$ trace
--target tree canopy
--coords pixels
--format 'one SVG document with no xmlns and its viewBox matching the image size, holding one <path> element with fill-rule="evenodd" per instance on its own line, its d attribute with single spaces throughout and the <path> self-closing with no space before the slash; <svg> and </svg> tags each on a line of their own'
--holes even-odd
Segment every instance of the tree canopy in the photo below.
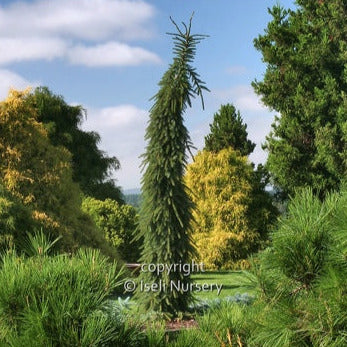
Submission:
<svg viewBox="0 0 347 347">
<path fill-rule="evenodd" d="M 347 80 L 347 69 L 346 43 L 347 31 L 346 21 L 347 13 L 345 0 L 319 1 L 297 0 L 298 7 L 295 11 L 282 9 L 278 4 L 269 11 L 273 19 L 268 25 L 264 34 L 255 39 L 255 47 L 261 52 L 267 67 L 263 80 L 254 82 L 253 86 L 265 104 L 279 113 L 265 144 L 265 148 L 269 153 L 267 165 L 276 186 L 282 189 L 285 194 L 293 193 L 296 187 L 311 186 L 314 192 L 323 196 L 329 191 L 338 187 L 347 170 L 347 98 L 346 94 Z"/>
<path fill-rule="evenodd" d="M 0 253 L 19 245 L 21 240 L 26 237 L 26 232 L 33 232 L 35 227 L 38 227 L 32 217 L 30 209 L 21 202 L 17 197 L 12 194 L 0 183 Z"/>
<path fill-rule="evenodd" d="M 79 183 L 82 190 L 86 195 L 102 200 L 110 198 L 123 203 L 122 193 L 111 177 L 115 170 L 119 170 L 120 164 L 117 158 L 107 156 L 105 152 L 101 151 L 98 147 L 100 140 L 100 135 L 95 132 L 89 132 L 81 130 L 80 126 L 83 121 L 84 115 L 86 111 L 80 106 L 72 106 L 67 104 L 62 97 L 54 94 L 46 87 L 38 87 L 28 97 L 28 101 L 37 109 L 38 115 L 38 121 L 44 123 L 51 141 L 55 146 L 63 146 L 68 149 L 71 154 L 73 174 L 73 178 L 75 182 Z"/>
<path fill-rule="evenodd" d="M 133 241 L 138 218 L 135 208 L 129 205 L 124 204 L 120 204 L 116 201 L 111 199 L 107 199 L 103 201 L 88 197 L 82 200 L 82 210 L 86 213 L 91 216 L 97 226 L 102 232 L 105 238 L 112 246 L 116 248 L 119 254 L 124 261 L 131 262 L 138 262 L 140 255 L 140 247 L 142 243 L 142 239 L 137 241 L 138 242 Z"/>
<path fill-rule="evenodd" d="M 53 145 L 49 139 L 48 132 L 44 125 L 40 122 L 37 110 L 27 98 L 31 98 L 29 90 L 22 92 L 12 90 L 6 100 L 0 102 L 0 127 L 1 131 L 0 152 L 0 183 L 4 189 L 3 197 L 9 202 L 4 205 L 7 209 L 12 208 L 11 201 L 18 201 L 18 211 L 24 211 L 20 205 L 24 205 L 30 211 L 32 219 L 36 224 L 31 227 L 43 227 L 45 232 L 50 232 L 53 237 L 62 235 L 62 248 L 66 250 L 73 250 L 82 245 L 98 247 L 113 255 L 111 249 L 104 245 L 104 240 L 90 218 L 81 212 L 81 191 L 78 184 L 72 181 L 71 155 L 65 147 Z"/>
</svg>

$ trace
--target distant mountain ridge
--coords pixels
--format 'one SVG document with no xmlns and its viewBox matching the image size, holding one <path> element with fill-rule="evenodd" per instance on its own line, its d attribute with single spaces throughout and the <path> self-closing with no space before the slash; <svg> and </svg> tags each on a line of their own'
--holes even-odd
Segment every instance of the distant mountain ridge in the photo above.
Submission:
<svg viewBox="0 0 347 347">
<path fill-rule="evenodd" d="M 134 188 L 132 189 L 126 189 L 122 190 L 122 191 L 124 195 L 128 195 L 141 194 L 141 189 L 139 188 Z"/>
<path fill-rule="evenodd" d="M 131 205 L 136 208 L 138 209 L 140 207 L 141 201 L 141 190 L 136 188 L 134 189 L 128 189 L 123 191 L 124 199 L 126 204 Z"/>
</svg>

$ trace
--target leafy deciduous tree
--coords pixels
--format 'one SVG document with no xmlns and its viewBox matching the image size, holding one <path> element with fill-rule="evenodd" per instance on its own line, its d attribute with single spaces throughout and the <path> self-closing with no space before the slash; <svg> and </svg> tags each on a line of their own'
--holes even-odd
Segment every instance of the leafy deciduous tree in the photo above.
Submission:
<svg viewBox="0 0 347 347">
<path fill-rule="evenodd" d="M 103 201 L 88 197 L 82 201 L 82 210 L 91 216 L 95 223 L 103 233 L 105 238 L 111 245 L 117 249 L 122 259 L 128 262 L 138 262 L 140 255 L 140 247 L 143 240 L 133 241 L 138 217 L 135 208 L 129 205 L 124 204 L 120 205 L 117 201 L 111 199 L 107 199 Z"/>
<path fill-rule="evenodd" d="M 55 146 L 63 146 L 68 149 L 72 156 L 73 179 L 80 184 L 81 189 L 86 195 L 95 197 L 97 199 L 102 200 L 110 198 L 123 203 L 123 199 L 121 191 L 110 177 L 115 170 L 119 169 L 120 165 L 117 157 L 109 157 L 102 151 L 98 147 L 100 140 L 99 134 L 95 132 L 87 132 L 80 129 L 85 110 L 80 106 L 72 106 L 67 104 L 61 96 L 55 95 L 46 87 L 38 87 L 28 97 L 28 101 L 37 109 L 39 121 L 44 123 L 51 141 Z"/>
<path fill-rule="evenodd" d="M 42 123 L 38 121 L 37 111 L 28 100 L 29 91 L 20 92 L 12 90 L 6 100 L 0 103 L 0 182 L 9 193 L 30 209 L 33 219 L 54 237 L 62 235 L 63 248 L 71 250 L 83 245 L 98 247 L 109 254 L 113 252 L 104 245 L 105 241 L 88 216 L 81 212 L 81 192 L 78 185 L 72 181 L 71 155 L 67 149 L 61 146 L 54 146 L 50 141 L 47 131 Z"/>
<path fill-rule="evenodd" d="M 14 196 L 1 185 L 0 186 L 0 253 L 15 246 L 18 250 L 21 241 L 26 236 L 26 232 L 32 232 L 36 226 L 31 214 L 31 210 L 22 203 L 19 199 Z"/>
</svg>

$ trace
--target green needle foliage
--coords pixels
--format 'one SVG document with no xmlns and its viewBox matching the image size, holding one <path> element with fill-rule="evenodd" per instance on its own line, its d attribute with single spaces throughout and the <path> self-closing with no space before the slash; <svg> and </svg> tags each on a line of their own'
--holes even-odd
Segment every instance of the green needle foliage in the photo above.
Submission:
<svg viewBox="0 0 347 347">
<path fill-rule="evenodd" d="M 148 142 L 146 152 L 143 156 L 143 167 L 145 171 L 142 181 L 143 202 L 140 214 L 140 235 L 144 236 L 144 241 L 141 262 L 149 264 L 186 264 L 194 253 L 194 248 L 191 242 L 190 227 L 191 216 L 193 205 L 188 196 L 183 180 L 186 164 L 186 151 L 191 143 L 188 132 L 183 123 L 183 115 L 188 105 L 191 106 L 191 97 L 200 96 L 202 101 L 202 91 L 207 89 L 194 68 L 190 65 L 194 59 L 197 45 L 205 36 L 191 34 L 191 19 L 188 27 L 184 24 L 183 31 L 172 21 L 179 33 L 169 33 L 173 38 L 174 44 L 173 52 L 174 56 L 173 61 L 159 83 L 160 88 L 157 94 L 153 97 L 154 103 L 150 111 L 150 119 L 145 138 Z M 175 315 L 179 312 L 185 311 L 192 297 L 191 293 L 180 290 L 170 290 L 170 283 L 180 281 L 185 286 L 191 282 L 190 278 L 179 272 L 173 272 L 169 274 L 163 273 L 159 276 L 153 273 L 142 273 L 139 279 L 146 283 L 164 283 L 167 290 L 143 292 L 139 289 L 137 294 L 145 307 L 169 314 Z"/>
<path fill-rule="evenodd" d="M 272 246 L 257 256 L 253 264 L 252 274 L 248 274 L 249 280 L 258 282 L 258 295 L 252 305 L 246 306 L 242 304 L 228 303 L 217 308 L 213 308 L 206 312 L 203 317 L 197 317 L 199 329 L 188 329 L 179 333 L 175 342 L 169 346 L 232 346 L 273 347 L 347 347 L 347 291 L 347 191 L 344 184 L 340 192 L 329 194 L 323 202 L 313 193 L 313 189 L 309 188 L 298 190 L 296 196 L 289 201 L 288 213 L 279 220 L 278 230 L 272 233 Z"/>
<path fill-rule="evenodd" d="M 19 256 L 16 252 L 7 252 L 0 260 L 0 346 L 120 346 L 140 346 L 132 339 L 139 335 L 132 326 L 128 326 L 124 319 L 109 307 L 111 295 L 119 293 L 124 273 L 115 263 L 110 263 L 106 257 L 101 255 L 99 251 L 88 249 L 81 249 L 72 257 L 66 254 L 51 256 L 39 252 L 30 257 Z M 38 244 L 45 245 L 46 249 L 54 245 L 42 234 L 36 234 L 30 238 L 28 251 L 31 252 Z"/>
<path fill-rule="evenodd" d="M 271 132 L 267 137 L 265 148 L 269 153 L 266 165 L 272 176 L 275 186 L 281 189 L 286 196 L 294 194 L 296 187 L 311 187 L 322 199 L 330 191 L 338 188 L 347 171 L 347 68 L 347 28 L 346 24 L 347 8 L 345 0 L 318 1 L 304 0 L 296 0 L 297 7 L 295 11 L 285 10 L 279 5 L 274 6 L 270 12 L 272 18 L 263 34 L 254 41 L 256 49 L 260 51 L 267 68 L 262 81 L 254 80 L 253 86 L 257 94 L 261 96 L 263 103 L 280 114 L 275 120 Z"/>
<path fill-rule="evenodd" d="M 214 152 L 218 152 L 225 148 L 231 147 L 235 150 L 239 151 L 242 156 L 247 156 L 251 154 L 255 147 L 255 143 L 248 139 L 247 126 L 243 121 L 240 112 L 235 109 L 234 105 L 230 104 L 221 105 L 220 109 L 214 116 L 213 122 L 210 126 L 210 133 L 205 138 L 205 150 Z"/>
</svg>

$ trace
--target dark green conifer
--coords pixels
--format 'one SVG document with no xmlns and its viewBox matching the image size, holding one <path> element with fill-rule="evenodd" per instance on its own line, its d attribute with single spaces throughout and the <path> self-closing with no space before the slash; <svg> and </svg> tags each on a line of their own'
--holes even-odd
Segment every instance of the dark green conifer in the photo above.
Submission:
<svg viewBox="0 0 347 347">
<path fill-rule="evenodd" d="M 256 48 L 262 53 L 263 61 L 268 65 L 262 81 L 254 80 L 253 86 L 257 94 L 261 96 L 263 103 L 279 113 L 266 140 L 264 147 L 269 153 L 266 166 L 272 176 L 274 185 L 283 192 L 285 196 L 294 195 L 297 188 L 309 187 L 322 198 L 330 191 L 337 189 L 346 176 L 347 168 L 347 57 L 347 27 L 346 23 L 347 11 L 346 0 L 317 1 L 305 0 L 296 0 L 297 10 L 285 10 L 279 5 L 274 6 L 270 12 L 272 19 L 264 33 L 254 41 Z"/>
<path fill-rule="evenodd" d="M 205 138 L 205 150 L 214 152 L 218 152 L 225 148 L 231 147 L 235 150 L 239 151 L 242 156 L 247 156 L 251 154 L 255 147 L 255 143 L 248 139 L 247 126 L 243 121 L 239 111 L 236 111 L 234 105 L 230 104 L 221 105 L 220 110 L 214 114 L 213 122 L 210 126 L 210 133 Z"/>
<path fill-rule="evenodd" d="M 183 116 L 187 106 L 191 106 L 191 97 L 200 96 L 202 101 L 202 90 L 208 90 L 196 71 L 191 65 L 194 59 L 197 45 L 205 36 L 191 34 L 191 19 L 188 27 L 184 24 L 183 31 L 172 21 L 178 32 L 168 34 L 173 37 L 174 45 L 173 51 L 174 57 L 173 61 L 159 83 L 160 88 L 157 94 L 153 97 L 154 103 L 150 111 L 150 118 L 145 137 L 148 143 L 143 159 L 143 167 L 145 171 L 142 181 L 142 188 L 143 200 L 140 215 L 140 233 L 144 238 L 144 242 L 141 262 L 148 264 L 187 264 L 194 253 L 194 248 L 191 242 L 190 227 L 192 203 L 187 194 L 183 180 L 186 164 L 186 151 L 191 144 L 188 132 L 184 125 Z M 145 292 L 139 286 L 137 295 L 146 308 L 173 315 L 185 311 L 192 298 L 192 293 L 181 290 L 172 290 L 171 283 L 179 284 L 185 288 L 192 280 L 182 271 L 174 271 L 170 273 L 166 271 L 158 275 L 156 273 L 142 272 L 139 280 L 146 284 L 157 283 L 163 289 L 156 291 L 152 290 Z"/>
</svg>

